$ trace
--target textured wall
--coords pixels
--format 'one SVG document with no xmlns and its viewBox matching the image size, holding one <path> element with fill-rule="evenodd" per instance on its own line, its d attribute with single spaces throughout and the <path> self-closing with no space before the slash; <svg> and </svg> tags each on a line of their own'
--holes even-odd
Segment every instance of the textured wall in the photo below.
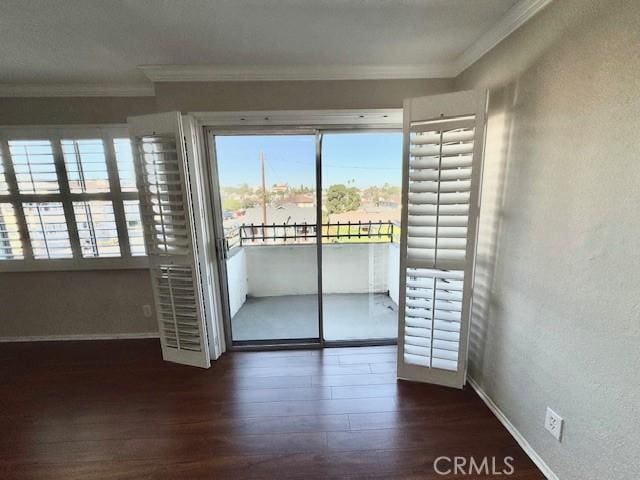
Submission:
<svg viewBox="0 0 640 480">
<path fill-rule="evenodd" d="M 640 216 L 636 210 L 640 202 L 640 54 L 640 1 L 557 0 L 457 79 L 459 88 L 491 87 L 491 95 L 474 318 L 471 335 L 470 376 L 477 381 L 561 479 L 633 479 L 640 471 L 639 389 L 640 379 L 640 248 Z M 542 427 L 547 404 L 565 418 L 563 443 L 558 443 Z"/>
<path fill-rule="evenodd" d="M 70 124 L 95 124 L 126 123 L 127 116 L 134 115 L 140 115 L 155 112 L 155 97 L 68 97 L 46 98 L 37 97 L 31 98 L 0 98 L 0 125 L 35 125 Z"/>
<path fill-rule="evenodd" d="M 303 81 L 237 82 L 195 82 L 157 83 L 155 87 L 158 111 L 180 110 L 185 111 L 235 111 L 305 109 L 390 108 L 402 108 L 403 98 L 447 92 L 453 88 L 453 79 L 416 79 L 414 80 Z"/>
<path fill-rule="evenodd" d="M 106 335 L 157 332 L 155 316 L 148 318 L 143 316 L 142 305 L 147 304 L 153 305 L 148 270 L 105 270 L 101 271 L 0 273 L 0 337 L 92 335 Z"/>
</svg>

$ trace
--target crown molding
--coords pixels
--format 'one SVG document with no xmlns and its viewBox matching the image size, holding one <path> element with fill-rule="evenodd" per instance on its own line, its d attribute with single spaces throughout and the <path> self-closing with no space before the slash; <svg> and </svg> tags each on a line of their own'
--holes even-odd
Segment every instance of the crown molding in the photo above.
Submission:
<svg viewBox="0 0 640 480">
<path fill-rule="evenodd" d="M 250 65 L 246 66 L 240 65 L 146 65 L 138 67 L 152 82 L 165 82 L 208 81 L 212 82 L 231 81 L 287 81 L 332 80 L 358 80 L 447 78 L 452 76 L 450 65 L 419 65 Z"/>
<path fill-rule="evenodd" d="M 0 97 L 120 97 L 151 96 L 155 95 L 153 84 L 122 84 L 118 85 L 104 84 L 4 84 L 0 83 Z"/>
<path fill-rule="evenodd" d="M 545 7 L 554 0 L 522 0 L 512 7 L 493 27 L 482 35 L 465 51 L 450 66 L 453 76 L 457 76 L 473 64 L 496 46 Z"/>
</svg>

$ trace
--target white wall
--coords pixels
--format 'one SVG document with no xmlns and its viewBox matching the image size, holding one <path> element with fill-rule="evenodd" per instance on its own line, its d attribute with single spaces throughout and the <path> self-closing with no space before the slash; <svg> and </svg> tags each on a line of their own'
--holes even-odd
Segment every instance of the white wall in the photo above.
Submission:
<svg viewBox="0 0 640 480">
<path fill-rule="evenodd" d="M 323 293 L 329 294 L 336 293 L 353 293 L 388 292 L 388 243 L 350 244 L 323 244 Z"/>
<path fill-rule="evenodd" d="M 468 371 L 561 480 L 636 479 L 640 470 L 640 212 L 640 1 L 557 0 L 457 79 L 459 88 L 491 88 L 491 95 L 477 271 Z M 565 418 L 564 438 L 560 444 L 542 428 L 547 405 Z"/>
<path fill-rule="evenodd" d="M 248 295 L 256 297 L 268 296 L 314 294 L 317 290 L 316 245 L 275 245 L 273 246 L 245 246 L 248 284 Z M 384 292 L 388 290 L 388 243 L 370 244 L 332 244 L 323 246 L 323 293 L 355 293 Z"/>
<path fill-rule="evenodd" d="M 229 304 L 231 317 L 233 317 L 245 302 L 248 292 L 248 286 L 247 265 L 245 249 L 241 247 L 233 250 L 233 255 L 228 258 L 226 262 L 228 287 L 229 293 Z"/>
</svg>

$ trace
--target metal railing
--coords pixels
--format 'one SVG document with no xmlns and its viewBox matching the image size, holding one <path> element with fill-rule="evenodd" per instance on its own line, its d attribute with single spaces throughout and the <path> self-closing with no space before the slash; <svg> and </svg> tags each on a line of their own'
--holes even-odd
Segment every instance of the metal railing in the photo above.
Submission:
<svg viewBox="0 0 640 480">
<path fill-rule="evenodd" d="M 239 226 L 225 229 L 225 237 L 229 249 L 235 246 L 250 245 L 264 245 L 306 243 L 312 243 L 316 241 L 317 233 L 317 224 L 310 224 L 305 223 L 279 224 L 243 224 Z M 323 223 L 321 234 L 323 243 L 393 242 L 398 240 L 399 226 L 393 222 L 372 221 L 360 222 L 347 222 Z"/>
</svg>

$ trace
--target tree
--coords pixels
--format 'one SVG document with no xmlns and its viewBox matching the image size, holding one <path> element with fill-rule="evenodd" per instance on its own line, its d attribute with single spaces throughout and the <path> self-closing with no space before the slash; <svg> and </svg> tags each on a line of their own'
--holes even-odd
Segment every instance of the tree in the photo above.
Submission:
<svg viewBox="0 0 640 480">
<path fill-rule="evenodd" d="M 234 198 L 228 198 L 223 201 L 223 210 L 233 212 L 241 209 L 242 205 L 240 201 Z"/>
<path fill-rule="evenodd" d="M 357 188 L 353 187 L 347 187 L 343 184 L 337 184 L 329 187 L 327 191 L 326 206 L 327 211 L 329 214 L 340 213 L 357 210 L 360 206 L 361 203 L 360 194 Z"/>
<path fill-rule="evenodd" d="M 255 199 L 246 197 L 241 199 L 241 208 L 244 209 L 248 209 L 253 207 L 256 206 L 257 202 Z"/>
<path fill-rule="evenodd" d="M 377 205 L 381 196 L 381 189 L 377 186 L 371 186 L 364 190 L 363 195 L 366 200 Z"/>
</svg>

